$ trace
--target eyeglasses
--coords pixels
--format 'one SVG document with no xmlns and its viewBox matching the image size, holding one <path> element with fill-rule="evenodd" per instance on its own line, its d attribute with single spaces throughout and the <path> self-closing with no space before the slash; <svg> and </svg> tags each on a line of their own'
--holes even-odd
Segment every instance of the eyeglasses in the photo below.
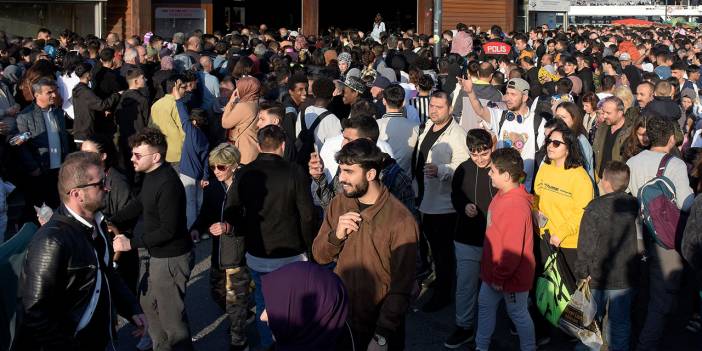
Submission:
<svg viewBox="0 0 702 351">
<path fill-rule="evenodd" d="M 213 170 L 215 170 L 215 169 L 221 172 L 222 172 L 226 171 L 229 166 L 225 165 L 212 165 L 209 167 Z"/>
<path fill-rule="evenodd" d="M 136 159 L 138 161 L 142 159 L 140 158 L 144 158 L 142 157 L 153 155 L 157 153 L 143 154 L 132 152 L 132 154 Z"/>
<path fill-rule="evenodd" d="M 566 143 L 562 141 L 556 140 L 546 139 L 546 145 L 551 145 L 551 144 L 556 148 L 560 147 L 561 145 L 565 145 Z"/>
<path fill-rule="evenodd" d="M 77 189 L 81 189 L 95 186 L 100 188 L 102 189 L 106 189 L 106 178 L 104 177 L 97 182 L 76 186 L 72 189 L 70 190 Z M 71 193 L 69 192 L 71 191 L 67 192 L 67 195 Z"/>
</svg>

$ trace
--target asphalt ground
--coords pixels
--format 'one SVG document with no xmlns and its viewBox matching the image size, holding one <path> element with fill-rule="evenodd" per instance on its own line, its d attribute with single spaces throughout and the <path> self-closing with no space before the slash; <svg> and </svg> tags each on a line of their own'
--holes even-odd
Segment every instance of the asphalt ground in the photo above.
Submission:
<svg viewBox="0 0 702 351">
<path fill-rule="evenodd" d="M 228 319 L 210 297 L 209 278 L 211 240 L 205 240 L 196 245 L 196 265 L 192 272 L 186 296 L 186 306 L 195 348 L 199 351 L 228 350 Z M 406 323 L 407 332 L 406 349 L 412 351 L 445 351 L 443 344 L 454 328 L 454 308 L 453 304 L 436 313 L 428 314 L 420 311 L 419 307 L 432 293 L 425 289 L 416 303 L 408 313 Z M 691 333 L 684 328 L 693 309 L 692 305 L 693 287 L 686 285 L 675 312 L 667 326 L 660 350 L 683 351 L 702 350 L 702 333 Z M 501 307 L 490 350 L 519 350 L 519 338 L 510 334 L 508 317 Z M 554 329 L 551 342 L 538 350 L 573 350 L 576 344 L 573 339 Z M 123 323 L 119 329 L 118 351 L 129 351 L 136 350 L 136 340 L 130 336 L 131 326 Z M 253 323 L 248 326 L 249 339 L 253 341 L 258 337 Z M 642 312 L 635 313 L 632 322 L 635 327 L 643 321 Z M 464 345 L 456 350 L 473 350 L 472 345 Z M 642 307 L 643 303 L 637 303 L 636 307 Z M 252 350 L 257 350 L 254 343 Z"/>
</svg>

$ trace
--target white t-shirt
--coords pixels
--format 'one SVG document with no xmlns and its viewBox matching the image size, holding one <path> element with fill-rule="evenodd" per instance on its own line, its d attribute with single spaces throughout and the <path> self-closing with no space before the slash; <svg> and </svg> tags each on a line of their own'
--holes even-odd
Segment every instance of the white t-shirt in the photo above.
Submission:
<svg viewBox="0 0 702 351">
<path fill-rule="evenodd" d="M 396 161 L 406 174 L 411 176 L 411 170 L 412 154 L 417 143 L 419 127 L 417 123 L 406 118 L 402 117 L 386 117 L 376 120 L 380 132 L 378 144 L 382 141 L 389 143 L 396 156 Z"/>
<path fill-rule="evenodd" d="M 317 150 L 321 150 L 327 138 L 328 138 L 338 135 L 342 130 L 340 121 L 334 114 L 330 114 L 324 118 L 316 129 L 314 134 L 315 136 L 315 143 Z M 305 123 L 307 128 L 311 128 L 312 125 L 317 117 L 321 114 L 327 111 L 326 109 L 314 106 L 309 106 L 305 111 Z M 296 137 L 300 134 L 302 128 L 299 117 L 296 122 Z"/>
<path fill-rule="evenodd" d="M 519 151 L 524 161 L 524 169 L 526 176 L 525 186 L 529 192 L 532 188 L 534 173 L 535 152 L 543 145 L 545 139 L 544 130 L 545 120 L 542 119 L 538 129 L 538 137 L 536 137 L 536 146 L 534 142 L 534 133 L 533 120 L 534 116 L 533 109 L 530 110 L 526 118 L 524 118 L 520 124 L 517 118 L 511 121 L 506 119 L 503 124 L 501 130 L 499 124 L 504 110 L 495 108 L 487 108 L 491 116 L 491 130 L 497 137 L 498 141 L 497 148 L 512 147 Z"/>
<path fill-rule="evenodd" d="M 637 155 L 629 159 L 626 163 L 629 167 L 631 172 L 628 190 L 633 196 L 637 196 L 640 188 L 657 175 L 659 165 L 664 155 L 665 154 L 648 150 L 644 150 Z M 668 163 L 663 175 L 670 179 L 675 187 L 677 206 L 683 211 L 688 212 L 694 200 L 694 194 L 689 184 L 689 179 L 687 175 L 687 167 L 684 161 L 674 156 Z"/>
<path fill-rule="evenodd" d="M 341 150 L 343 141 L 343 134 L 338 134 L 338 135 L 327 139 L 327 140 L 322 147 L 319 152 L 320 157 L 324 163 L 326 180 L 331 183 L 338 169 L 338 165 L 335 159 L 336 153 Z M 380 149 L 383 152 L 394 158 L 393 151 L 390 145 L 386 142 L 378 140 L 377 145 Z"/>
</svg>

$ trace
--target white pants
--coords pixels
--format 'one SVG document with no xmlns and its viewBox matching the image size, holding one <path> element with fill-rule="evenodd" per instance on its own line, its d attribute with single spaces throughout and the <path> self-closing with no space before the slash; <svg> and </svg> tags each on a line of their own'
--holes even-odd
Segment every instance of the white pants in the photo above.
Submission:
<svg viewBox="0 0 702 351">
<path fill-rule="evenodd" d="M 183 174 L 179 174 L 180 179 L 184 187 L 186 198 L 186 214 L 188 231 L 189 230 L 193 229 L 191 228 L 198 216 L 203 200 L 203 189 L 199 186 L 198 182 L 200 181 Z"/>
</svg>

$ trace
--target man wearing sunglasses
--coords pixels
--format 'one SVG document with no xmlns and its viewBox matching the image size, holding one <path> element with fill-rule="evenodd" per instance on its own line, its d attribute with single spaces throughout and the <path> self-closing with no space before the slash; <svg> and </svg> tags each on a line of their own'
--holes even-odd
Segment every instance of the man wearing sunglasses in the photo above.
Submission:
<svg viewBox="0 0 702 351">
<path fill-rule="evenodd" d="M 62 204 L 47 223 L 37 231 L 28 247 L 27 257 L 20 276 L 19 289 L 23 314 L 16 346 L 18 350 L 52 349 L 61 350 L 104 350 L 108 344 L 114 343 L 117 335 L 114 328 L 117 316 L 112 312 L 116 309 L 118 313 L 134 322 L 138 328 L 136 335 L 144 333 L 145 320 L 135 298 L 114 270 L 107 235 L 107 226 L 101 210 L 105 193 L 105 177 L 99 157 L 94 153 L 78 152 L 69 155 L 60 169 L 58 186 Z"/>
<path fill-rule="evenodd" d="M 473 82 L 469 79 L 463 79 L 459 77 L 458 79 L 463 89 L 467 94 L 471 104 L 478 117 L 490 124 L 492 132 L 497 135 L 498 143 L 497 148 L 512 147 L 519 151 L 524 161 L 526 176 L 525 185 L 530 192 L 534 177 L 535 152 L 544 144 L 544 128 L 545 120 L 529 108 L 528 102 L 530 87 L 529 83 L 520 78 L 514 78 L 507 81 L 506 92 L 503 98 L 508 110 L 482 106 L 474 91 Z"/>
<path fill-rule="evenodd" d="M 135 171 L 145 173 L 141 193 L 111 218 L 113 225 L 112 230 L 116 234 L 113 244 L 114 252 L 122 252 L 137 248 L 146 248 L 150 257 L 146 265 L 147 272 L 142 280 L 140 302 L 149 321 L 149 334 L 152 338 L 154 350 L 192 350 L 192 344 L 184 302 L 187 284 L 194 262 L 192 239 L 187 231 L 185 190 L 175 170 L 166 162 L 167 144 L 165 135 L 156 129 L 146 128 L 129 138 L 132 149 L 132 161 Z M 131 239 L 119 234 L 118 228 L 123 228 L 143 214 L 144 225 L 143 236 L 136 236 Z"/>
</svg>

